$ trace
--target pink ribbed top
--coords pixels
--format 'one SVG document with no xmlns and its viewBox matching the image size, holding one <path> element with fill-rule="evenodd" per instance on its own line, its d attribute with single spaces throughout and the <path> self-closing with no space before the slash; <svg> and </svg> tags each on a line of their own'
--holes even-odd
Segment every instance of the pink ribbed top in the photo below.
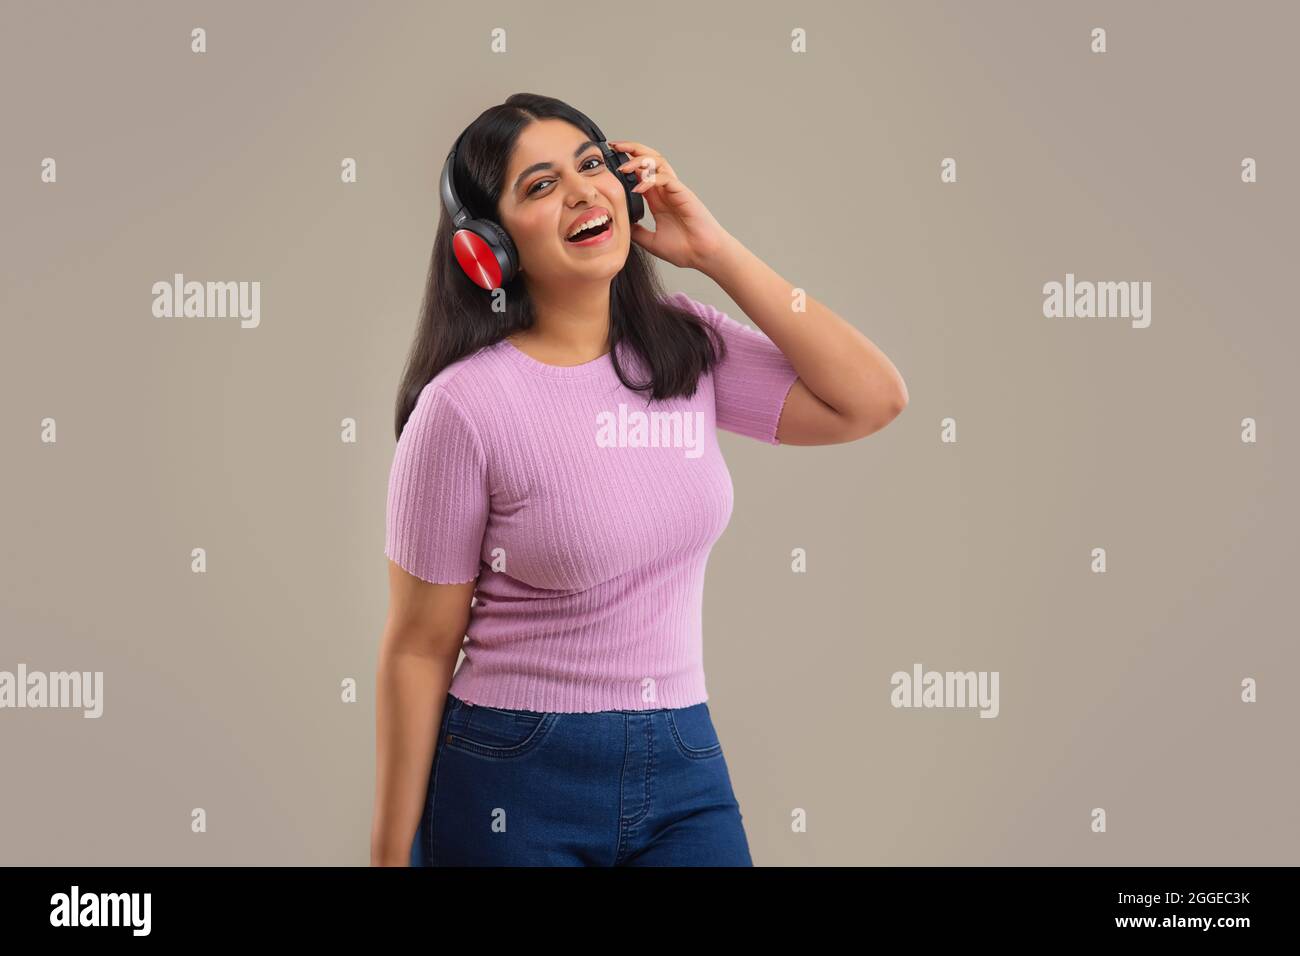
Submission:
<svg viewBox="0 0 1300 956">
<path fill-rule="evenodd" d="M 775 445 L 779 415 L 797 373 L 769 337 L 680 292 L 666 298 L 711 323 L 727 341 L 727 356 L 699 385 L 694 397 L 654 401 L 621 385 L 608 355 L 574 367 L 543 364 L 503 339 L 447 366 L 425 386 L 397 444 L 388 486 L 385 554 L 413 575 L 433 583 L 463 583 L 478 577 L 460 664 L 449 692 L 471 703 L 512 709 L 571 712 L 689 706 L 708 699 L 703 668 L 702 599 L 707 556 L 731 517 L 734 486 L 716 439 L 716 427 Z M 643 363 L 620 343 L 620 356 L 632 381 L 646 380 Z"/>
</svg>

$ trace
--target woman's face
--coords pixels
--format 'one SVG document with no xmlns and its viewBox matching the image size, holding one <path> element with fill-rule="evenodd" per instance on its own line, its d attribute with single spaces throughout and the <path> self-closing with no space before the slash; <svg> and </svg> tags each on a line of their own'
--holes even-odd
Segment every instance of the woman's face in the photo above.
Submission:
<svg viewBox="0 0 1300 956">
<path fill-rule="evenodd" d="M 532 122 L 520 133 L 509 164 L 498 207 L 499 221 L 514 242 L 526 283 L 610 280 L 623 268 L 629 253 L 630 241 L 626 196 L 622 182 L 605 163 L 601 150 L 584 132 L 564 120 L 549 118 Z M 602 235 L 582 244 L 566 241 L 578 222 L 594 211 L 602 211 L 610 220 Z"/>
</svg>

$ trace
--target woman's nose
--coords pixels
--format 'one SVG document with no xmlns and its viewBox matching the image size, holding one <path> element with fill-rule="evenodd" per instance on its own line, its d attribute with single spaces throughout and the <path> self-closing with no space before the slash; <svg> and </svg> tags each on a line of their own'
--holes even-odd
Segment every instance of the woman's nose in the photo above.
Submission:
<svg viewBox="0 0 1300 956">
<path fill-rule="evenodd" d="M 584 201 L 589 205 L 597 203 L 600 197 L 599 193 L 594 187 L 588 186 L 585 188 L 574 190 L 570 195 L 570 201 L 569 206 L 574 207 Z"/>
<path fill-rule="evenodd" d="M 569 186 L 567 194 L 571 202 L 581 199 L 591 202 L 597 201 L 600 195 L 594 183 L 590 177 L 580 177 Z"/>
</svg>

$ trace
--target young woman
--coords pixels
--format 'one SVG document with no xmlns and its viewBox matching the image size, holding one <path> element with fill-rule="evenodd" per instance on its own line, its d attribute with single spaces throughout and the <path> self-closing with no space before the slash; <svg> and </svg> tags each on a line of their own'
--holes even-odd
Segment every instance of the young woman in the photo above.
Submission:
<svg viewBox="0 0 1300 956">
<path fill-rule="evenodd" d="M 884 427 L 908 401 L 903 379 L 887 357 L 846 321 L 794 289 L 722 227 L 659 151 L 635 141 L 609 141 L 580 111 L 549 97 L 519 93 L 480 115 L 456 142 L 419 325 L 398 399 L 396 450 L 389 479 L 386 535 L 391 600 L 377 676 L 377 782 L 371 840 L 373 865 L 752 865 L 740 810 L 708 707 L 702 661 L 702 587 L 708 553 L 730 519 L 733 487 L 716 439 L 716 427 L 772 444 L 813 445 L 853 441 Z M 762 330 L 757 332 L 683 293 L 663 294 L 651 257 L 708 275 Z M 455 229 L 464 219 L 447 199 L 481 221 L 477 239 L 504 231 L 495 251 Z M 733 162 L 746 162 L 752 146 L 727 143 Z M 644 201 L 654 216 L 654 232 L 636 222 Z M 812 212 L 802 226 L 815 235 Z"/>
</svg>

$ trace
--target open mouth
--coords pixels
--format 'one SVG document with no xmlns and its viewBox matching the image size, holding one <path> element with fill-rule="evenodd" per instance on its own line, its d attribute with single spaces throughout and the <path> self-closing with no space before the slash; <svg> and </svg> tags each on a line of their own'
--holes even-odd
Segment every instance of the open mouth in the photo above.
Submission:
<svg viewBox="0 0 1300 956">
<path fill-rule="evenodd" d="M 612 226 L 612 219 L 608 218 L 599 225 L 585 228 L 579 231 L 573 236 L 566 239 L 566 241 L 575 244 L 582 244 L 605 234 Z"/>
</svg>

